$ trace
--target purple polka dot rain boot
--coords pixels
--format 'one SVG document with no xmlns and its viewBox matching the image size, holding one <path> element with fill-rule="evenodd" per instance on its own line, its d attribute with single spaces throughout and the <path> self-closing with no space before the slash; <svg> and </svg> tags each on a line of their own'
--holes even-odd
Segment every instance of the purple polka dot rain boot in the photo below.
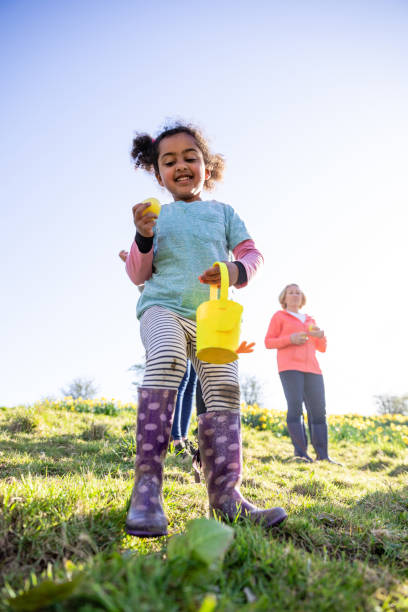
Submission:
<svg viewBox="0 0 408 612">
<path fill-rule="evenodd" d="M 137 445 L 135 465 L 135 482 L 126 521 L 126 530 L 128 534 L 144 538 L 162 536 L 167 534 L 167 519 L 164 513 L 162 496 L 163 466 L 169 442 L 177 390 L 150 389 L 141 387 L 139 391 L 139 397 L 137 423 Z"/>
<path fill-rule="evenodd" d="M 201 459 L 209 497 L 210 516 L 216 515 L 231 522 L 240 517 L 247 517 L 255 523 L 260 523 L 267 528 L 271 528 L 285 520 L 287 516 L 286 512 L 281 508 L 260 509 L 248 502 L 239 491 L 242 473 L 241 428 L 240 414 L 227 410 L 222 411 L 213 411 L 202 414 L 198 417 L 199 443 Z"/>
</svg>

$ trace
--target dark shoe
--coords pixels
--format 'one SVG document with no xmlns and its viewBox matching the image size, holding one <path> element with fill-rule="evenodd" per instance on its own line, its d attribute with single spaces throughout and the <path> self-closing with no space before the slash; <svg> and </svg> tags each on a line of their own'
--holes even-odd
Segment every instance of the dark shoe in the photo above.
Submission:
<svg viewBox="0 0 408 612">
<path fill-rule="evenodd" d="M 325 458 L 327 459 L 316 459 L 316 461 L 326 461 L 332 464 L 340 466 L 343 466 L 343 464 L 334 460 L 330 457 Z"/>
<path fill-rule="evenodd" d="M 300 458 L 307 462 L 313 462 L 313 459 L 308 455 L 307 450 L 307 439 L 304 424 L 300 421 L 296 422 L 288 422 L 287 427 L 291 440 L 295 450 L 295 458 Z"/>
<path fill-rule="evenodd" d="M 183 441 L 181 440 L 171 440 L 170 442 L 169 451 L 176 455 L 180 453 L 181 451 L 185 450 L 185 446 Z"/>
<path fill-rule="evenodd" d="M 182 461 L 184 461 L 183 462 L 188 460 L 191 459 L 191 456 L 184 442 L 185 441 L 180 441 L 178 444 L 170 443 L 170 447 L 172 454 L 174 454 L 176 458 Z"/>
<path fill-rule="evenodd" d="M 269 528 L 279 524 L 287 518 L 286 512 L 281 508 L 260 509 L 248 502 L 239 491 L 239 486 L 241 482 L 242 468 L 240 414 L 225 410 L 204 413 L 198 417 L 200 454 L 207 486 L 209 498 L 210 517 L 215 516 L 232 521 L 246 517 L 255 523 L 262 523 L 265 527 Z"/>
<path fill-rule="evenodd" d="M 184 442 L 185 447 L 188 453 L 193 457 L 195 457 L 194 456 L 198 450 L 198 449 L 197 445 L 192 442 L 191 440 L 187 439 L 185 439 Z"/>
<path fill-rule="evenodd" d="M 140 537 L 157 537 L 167 534 L 167 519 L 164 513 L 162 501 L 163 466 L 168 447 L 177 390 L 164 390 L 145 388 L 139 388 L 139 395 L 137 426 L 137 445 L 135 467 L 135 482 L 126 521 L 126 530 L 128 534 Z"/>
<path fill-rule="evenodd" d="M 316 461 L 327 461 L 336 465 L 343 465 L 331 459 L 328 454 L 328 432 L 327 423 L 323 423 L 321 424 L 312 424 L 311 428 L 312 434 L 312 443 L 316 453 Z"/>
<path fill-rule="evenodd" d="M 285 463 L 309 463 L 313 462 L 313 459 L 295 455 L 290 457 L 289 458 L 284 460 Z"/>
</svg>

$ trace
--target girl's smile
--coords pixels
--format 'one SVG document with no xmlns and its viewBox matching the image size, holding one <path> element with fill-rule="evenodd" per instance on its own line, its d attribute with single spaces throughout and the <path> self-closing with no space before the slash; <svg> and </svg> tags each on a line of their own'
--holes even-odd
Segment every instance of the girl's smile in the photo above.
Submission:
<svg viewBox="0 0 408 612">
<path fill-rule="evenodd" d="M 203 156 L 194 138 L 185 132 L 183 132 L 163 138 L 159 146 L 159 151 L 158 162 L 159 172 L 156 176 L 159 184 L 165 187 L 172 195 L 175 201 L 182 200 L 187 202 L 200 200 L 203 187 L 205 180 L 209 178 L 210 172 L 205 166 Z"/>
</svg>

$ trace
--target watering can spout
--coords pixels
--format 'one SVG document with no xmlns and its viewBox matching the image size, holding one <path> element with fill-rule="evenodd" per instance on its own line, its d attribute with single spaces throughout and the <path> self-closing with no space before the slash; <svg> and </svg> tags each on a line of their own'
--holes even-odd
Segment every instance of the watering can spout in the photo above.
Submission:
<svg viewBox="0 0 408 612">
<path fill-rule="evenodd" d="M 221 262 L 216 262 L 212 265 L 219 265 L 221 278 L 219 299 L 216 285 L 210 285 L 210 300 L 201 304 L 197 309 L 197 357 L 201 360 L 209 363 L 220 364 L 229 363 L 238 359 L 237 350 L 239 342 L 241 319 L 243 309 L 242 305 L 228 299 L 228 292 L 229 282 L 227 265 Z"/>
</svg>

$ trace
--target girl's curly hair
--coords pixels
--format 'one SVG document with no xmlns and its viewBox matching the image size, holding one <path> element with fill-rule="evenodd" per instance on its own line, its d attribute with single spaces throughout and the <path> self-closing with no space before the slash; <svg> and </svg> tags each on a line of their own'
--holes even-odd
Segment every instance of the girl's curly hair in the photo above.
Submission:
<svg viewBox="0 0 408 612">
<path fill-rule="evenodd" d="M 161 141 L 165 138 L 180 133 L 185 133 L 193 137 L 203 156 L 205 166 L 210 172 L 210 176 L 204 183 L 204 188 L 210 190 L 214 188 L 216 182 L 222 179 L 225 166 L 225 159 L 219 154 L 211 154 L 207 141 L 199 129 L 190 124 L 185 124 L 178 122 L 170 126 L 165 126 L 160 132 L 158 136 L 154 139 L 149 135 L 145 133 L 137 133 L 133 141 L 131 156 L 134 162 L 135 169 L 141 168 L 149 172 L 159 173 L 158 163 L 159 147 Z"/>
</svg>

